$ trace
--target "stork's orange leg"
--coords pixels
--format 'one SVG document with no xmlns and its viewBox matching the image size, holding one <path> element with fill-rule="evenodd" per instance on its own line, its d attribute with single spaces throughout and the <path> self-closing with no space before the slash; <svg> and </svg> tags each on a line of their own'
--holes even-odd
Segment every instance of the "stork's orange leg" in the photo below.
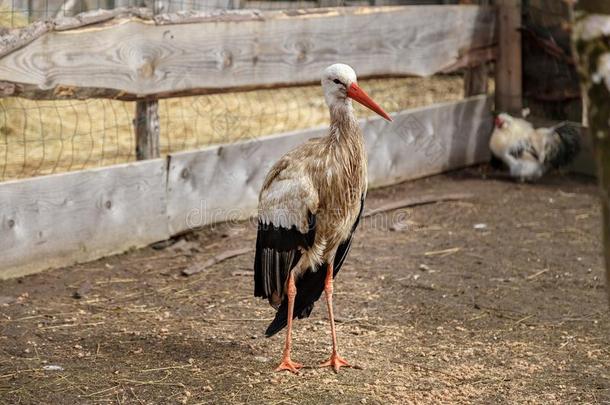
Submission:
<svg viewBox="0 0 610 405">
<path fill-rule="evenodd" d="M 296 294 L 296 287 L 292 270 L 289 275 L 287 290 L 288 302 L 288 309 L 287 332 L 282 360 L 280 364 L 276 369 L 276 371 L 288 370 L 298 375 L 298 369 L 302 368 L 301 364 L 292 361 L 290 357 L 291 349 L 291 343 L 292 325 L 294 305 L 294 301 Z"/>
<path fill-rule="evenodd" d="M 336 331 L 335 326 L 332 301 L 333 287 L 333 264 L 328 264 L 327 273 L 325 281 L 325 293 L 331 329 L 332 341 L 332 352 L 329 360 L 321 364 L 320 367 L 332 367 L 335 372 L 337 372 L 341 366 L 352 367 L 349 363 L 338 355 Z"/>
</svg>

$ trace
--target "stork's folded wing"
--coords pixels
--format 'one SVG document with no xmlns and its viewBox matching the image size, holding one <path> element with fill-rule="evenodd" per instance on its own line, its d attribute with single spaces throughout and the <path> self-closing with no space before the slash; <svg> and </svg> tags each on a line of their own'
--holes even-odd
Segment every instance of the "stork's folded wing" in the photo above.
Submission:
<svg viewBox="0 0 610 405">
<path fill-rule="evenodd" d="M 290 271 L 298 262 L 301 257 L 301 250 L 307 250 L 314 244 L 316 217 L 314 212 L 317 205 L 317 195 L 313 195 L 313 188 L 305 176 L 287 176 L 279 173 L 272 181 L 266 183 L 266 187 L 262 190 L 259 205 L 259 216 L 254 269 L 255 287 L 254 296 L 268 298 L 271 305 L 277 308 L 284 297 L 286 281 Z"/>
</svg>

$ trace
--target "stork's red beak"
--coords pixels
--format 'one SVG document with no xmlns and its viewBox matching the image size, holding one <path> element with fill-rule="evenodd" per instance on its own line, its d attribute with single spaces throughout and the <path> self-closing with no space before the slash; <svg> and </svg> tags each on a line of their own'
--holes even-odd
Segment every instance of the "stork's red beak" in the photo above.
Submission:
<svg viewBox="0 0 610 405">
<path fill-rule="evenodd" d="M 370 98 L 371 97 L 355 83 L 352 83 L 349 87 L 347 91 L 347 96 L 358 102 L 364 106 L 370 109 L 389 121 L 392 121 L 388 114 L 374 101 Z"/>
</svg>

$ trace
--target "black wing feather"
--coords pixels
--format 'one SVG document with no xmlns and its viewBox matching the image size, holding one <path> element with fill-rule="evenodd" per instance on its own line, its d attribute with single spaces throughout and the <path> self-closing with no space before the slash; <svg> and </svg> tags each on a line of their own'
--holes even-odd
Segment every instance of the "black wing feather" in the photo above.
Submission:
<svg viewBox="0 0 610 405">
<path fill-rule="evenodd" d="M 254 267 L 254 275 L 255 285 L 254 296 L 266 298 L 271 302 L 275 294 L 277 298 L 284 296 L 284 290 L 290 270 L 297 264 L 301 256 L 299 248 L 307 249 L 312 246 L 315 238 L 315 228 L 316 216 L 308 212 L 308 233 L 302 233 L 294 225 L 289 229 L 271 224 L 265 224 L 259 221 L 258 226 Z"/>
<path fill-rule="evenodd" d="M 323 291 L 326 274 L 327 263 L 323 263 L 316 271 L 307 270 L 296 282 L 297 293 L 294 304 L 293 319 L 298 317 L 299 319 L 309 317 L 313 309 L 315 302 L 320 298 Z M 364 193 L 361 198 L 361 204 L 359 214 L 355 222 L 352 227 L 350 235 L 337 249 L 333 265 L 333 279 L 337 275 L 343 264 L 351 247 L 353 235 L 360 222 L 364 206 Z M 284 328 L 287 324 L 288 301 L 284 298 L 277 311 L 274 319 L 267 329 L 265 333 L 267 337 L 271 337 Z"/>
</svg>

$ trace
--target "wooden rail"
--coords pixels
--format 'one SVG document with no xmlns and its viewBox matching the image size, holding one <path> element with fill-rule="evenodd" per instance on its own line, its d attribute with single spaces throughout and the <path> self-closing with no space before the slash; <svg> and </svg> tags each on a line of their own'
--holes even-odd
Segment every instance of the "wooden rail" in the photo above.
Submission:
<svg viewBox="0 0 610 405">
<path fill-rule="evenodd" d="M 152 16 L 142 9 L 93 12 L 14 31 L 0 38 L 0 80 L 2 94 L 49 99 L 105 97 L 126 100 L 147 99 L 303 84 L 317 82 L 323 68 L 338 61 L 354 66 L 360 77 L 407 75 L 425 76 L 480 64 L 494 58 L 496 42 L 495 10 L 489 7 L 467 6 L 405 6 L 401 7 L 361 7 L 262 12 L 251 10 L 220 11 L 211 13 L 197 12 Z"/>
<path fill-rule="evenodd" d="M 166 159 L 155 159 L 109 167 L 0 183 L 0 279 L 19 276 L 47 269 L 90 260 L 167 239 L 172 235 L 215 222 L 247 218 L 255 212 L 258 193 L 267 170 L 284 152 L 311 137 L 323 135 L 326 128 L 317 128 L 240 143 L 210 147 L 202 150 L 172 154 Z M 376 187 L 434 174 L 487 160 L 489 155 L 487 144 L 492 124 L 490 97 L 480 96 L 461 101 L 393 113 L 393 124 L 377 118 L 362 121 L 369 157 L 369 178 L 371 186 Z"/>
</svg>

